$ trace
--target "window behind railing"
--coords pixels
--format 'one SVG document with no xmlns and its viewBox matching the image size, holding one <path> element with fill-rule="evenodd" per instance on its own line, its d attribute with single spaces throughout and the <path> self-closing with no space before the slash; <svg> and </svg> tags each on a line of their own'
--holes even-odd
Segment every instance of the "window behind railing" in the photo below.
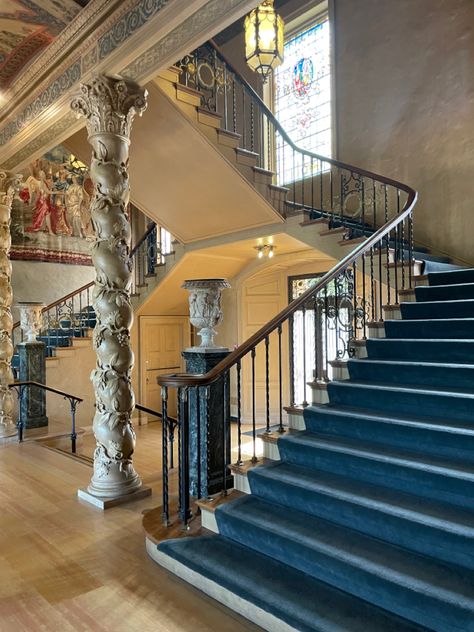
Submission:
<svg viewBox="0 0 474 632">
<path fill-rule="evenodd" d="M 274 109 L 276 117 L 290 137 L 299 147 L 330 158 L 332 154 L 330 35 L 330 28 L 328 16 L 322 19 L 289 38 L 284 45 L 284 62 L 276 69 L 274 77 Z M 288 145 L 279 138 L 276 147 L 278 184 L 288 184 L 303 172 L 304 177 L 310 177 L 321 170 L 321 166 L 318 162 L 303 164 L 294 164 L 294 160 L 302 160 L 301 156 L 295 156 Z"/>
</svg>

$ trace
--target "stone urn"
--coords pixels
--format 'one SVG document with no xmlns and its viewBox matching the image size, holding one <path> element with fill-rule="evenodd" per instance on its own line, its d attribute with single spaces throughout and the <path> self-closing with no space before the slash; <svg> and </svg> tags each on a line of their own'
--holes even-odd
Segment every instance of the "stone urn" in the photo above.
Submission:
<svg viewBox="0 0 474 632">
<path fill-rule="evenodd" d="M 16 306 L 20 312 L 20 326 L 24 334 L 24 343 L 37 343 L 37 337 L 40 333 L 42 325 L 42 311 L 44 307 L 44 303 L 34 302 L 19 302 Z"/>
<path fill-rule="evenodd" d="M 221 298 L 222 290 L 231 287 L 227 279 L 206 279 L 186 280 L 181 287 L 189 291 L 190 323 L 199 329 L 198 334 L 201 338 L 201 343 L 199 347 L 195 347 L 195 349 L 217 349 L 221 348 L 214 344 L 215 328 L 222 321 Z"/>
</svg>

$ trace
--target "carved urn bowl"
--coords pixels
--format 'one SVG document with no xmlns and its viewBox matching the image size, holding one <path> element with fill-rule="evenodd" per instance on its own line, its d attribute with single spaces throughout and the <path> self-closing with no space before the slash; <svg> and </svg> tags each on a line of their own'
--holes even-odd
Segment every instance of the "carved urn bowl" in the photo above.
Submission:
<svg viewBox="0 0 474 632">
<path fill-rule="evenodd" d="M 42 325 L 42 311 L 44 307 L 44 303 L 34 302 L 20 302 L 16 305 L 20 311 L 20 325 L 24 335 L 24 342 L 29 343 L 33 343 L 37 342 L 37 337 L 40 333 Z"/>
<path fill-rule="evenodd" d="M 190 323 L 199 329 L 198 334 L 201 338 L 201 343 L 199 348 L 219 348 L 214 343 L 215 329 L 222 320 L 221 299 L 222 290 L 231 287 L 228 281 L 222 278 L 216 279 L 206 279 L 186 280 L 181 287 L 189 291 Z"/>
</svg>

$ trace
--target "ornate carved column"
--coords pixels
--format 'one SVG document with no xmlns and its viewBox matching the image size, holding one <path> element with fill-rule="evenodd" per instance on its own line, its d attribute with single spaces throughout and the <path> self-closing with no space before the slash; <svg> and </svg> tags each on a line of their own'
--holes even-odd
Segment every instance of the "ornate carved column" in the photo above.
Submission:
<svg viewBox="0 0 474 632">
<path fill-rule="evenodd" d="M 16 434 L 16 428 L 12 418 L 13 404 L 13 395 L 7 385 L 13 381 L 13 376 L 11 368 L 11 361 L 13 353 L 12 332 L 13 321 L 11 312 L 12 294 L 11 278 L 12 268 L 9 256 L 11 245 L 10 225 L 11 219 L 11 211 L 14 194 L 21 182 L 21 176 L 0 169 L 0 438 Z"/>
<path fill-rule="evenodd" d="M 81 94 L 70 103 L 73 110 L 86 118 L 89 142 L 93 149 L 90 172 L 95 191 L 91 212 L 96 238 L 92 248 L 92 259 L 97 273 L 93 297 L 93 305 L 97 318 L 93 342 L 97 355 L 97 365 L 91 376 L 95 390 L 96 410 L 93 426 L 97 444 L 94 456 L 94 473 L 87 491 L 93 498 L 116 499 L 145 490 L 133 466 L 132 459 L 135 443 L 135 435 L 131 421 L 134 399 L 131 381 L 133 358 L 130 342 L 130 332 L 133 316 L 130 300 L 131 272 L 130 246 L 131 230 L 127 215 L 127 206 L 129 199 L 128 160 L 131 125 L 136 114 L 141 115 L 146 108 L 146 91 L 135 84 L 99 75 L 89 84 L 81 84 Z M 79 490 L 80 496 L 94 502 Z"/>
</svg>

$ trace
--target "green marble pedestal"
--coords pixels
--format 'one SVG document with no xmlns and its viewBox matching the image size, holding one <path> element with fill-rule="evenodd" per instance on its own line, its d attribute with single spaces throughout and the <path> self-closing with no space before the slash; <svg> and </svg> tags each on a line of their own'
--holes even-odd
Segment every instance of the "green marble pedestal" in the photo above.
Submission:
<svg viewBox="0 0 474 632">
<path fill-rule="evenodd" d="M 189 436 L 190 492 L 192 496 L 199 498 L 205 498 L 222 490 L 224 486 L 224 468 L 226 472 L 226 489 L 233 487 L 233 477 L 225 466 L 224 457 L 229 464 L 231 442 L 230 437 L 230 404 L 229 389 L 227 389 L 226 400 L 224 402 L 224 384 L 222 378 L 211 384 L 208 398 L 204 388 L 197 389 L 192 387 L 189 391 Z M 186 361 L 186 372 L 191 373 L 204 374 L 216 365 L 229 354 L 229 349 L 202 349 L 198 348 L 182 352 L 183 357 Z M 199 407 L 197 400 L 199 396 Z M 224 432 L 224 422 L 226 427 Z"/>
<path fill-rule="evenodd" d="M 19 365 L 19 381 L 25 381 L 29 380 L 45 384 L 46 375 L 45 358 L 45 343 L 39 342 L 18 343 Z M 31 386 L 25 388 L 22 399 L 21 414 L 20 418 L 24 428 L 34 428 L 43 427 L 48 425 L 48 419 L 46 415 L 46 390 Z"/>
</svg>

